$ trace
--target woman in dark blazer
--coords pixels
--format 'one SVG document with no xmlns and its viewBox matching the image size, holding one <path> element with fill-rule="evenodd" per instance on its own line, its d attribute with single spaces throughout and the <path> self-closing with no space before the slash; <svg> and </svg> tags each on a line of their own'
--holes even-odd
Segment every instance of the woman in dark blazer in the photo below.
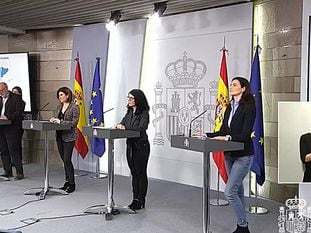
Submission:
<svg viewBox="0 0 311 233">
<path fill-rule="evenodd" d="M 65 184 L 60 188 L 68 193 L 75 191 L 74 168 L 71 160 L 72 158 L 72 154 L 76 138 L 77 138 L 76 129 L 78 123 L 79 117 L 79 107 L 73 101 L 72 92 L 69 88 L 65 87 L 60 87 L 57 92 L 57 97 L 60 103 L 57 108 L 56 113 L 56 117 L 51 118 L 50 121 L 54 123 L 67 123 L 71 125 L 71 129 L 67 130 L 62 130 L 56 131 L 56 139 L 59 153 L 64 164 L 65 174 Z"/>
<path fill-rule="evenodd" d="M 243 181 L 250 170 L 253 160 L 254 151 L 251 136 L 253 126 L 255 119 L 256 113 L 254 99 L 250 92 L 250 84 L 245 78 L 239 77 L 234 77 L 230 85 L 230 95 L 232 96 L 231 103 L 227 108 L 224 114 L 224 118 L 223 123 L 219 132 L 205 134 L 209 137 L 213 137 L 214 139 L 240 142 L 244 143 L 244 150 L 229 152 L 225 152 L 225 162 L 228 175 L 228 179 L 225 190 L 225 195 L 233 208 L 237 219 L 237 229 L 232 233 L 249 233 L 248 224 L 246 217 Z"/>
<path fill-rule="evenodd" d="M 129 92 L 128 97 L 127 113 L 126 114 L 120 123 L 115 126 L 119 129 L 124 129 L 135 130 L 140 131 L 140 137 L 127 139 L 127 148 L 126 153 L 128 165 L 130 169 L 132 177 L 132 182 L 133 202 L 127 206 L 133 210 L 138 210 L 145 207 L 145 199 L 147 191 L 148 185 L 147 171 L 147 167 L 150 151 L 150 146 L 147 135 L 146 131 L 148 127 L 149 121 L 149 106 L 145 95 L 140 89 L 134 89 Z"/>
<path fill-rule="evenodd" d="M 304 167 L 305 169 L 304 173 L 303 182 L 311 182 L 311 133 L 306 133 L 300 137 L 300 156 L 301 160 L 305 167 Z"/>
</svg>

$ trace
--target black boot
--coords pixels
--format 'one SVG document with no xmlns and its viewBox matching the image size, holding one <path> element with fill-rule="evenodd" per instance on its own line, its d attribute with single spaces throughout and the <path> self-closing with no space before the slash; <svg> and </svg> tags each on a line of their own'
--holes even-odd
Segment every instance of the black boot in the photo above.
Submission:
<svg viewBox="0 0 311 233">
<path fill-rule="evenodd" d="M 60 189 L 65 191 L 69 186 L 69 183 L 70 182 L 66 181 L 63 186 L 63 187 L 60 188 Z"/>
<path fill-rule="evenodd" d="M 141 201 L 137 199 L 133 199 L 132 203 L 128 205 L 129 208 L 135 211 L 136 210 L 138 210 L 144 208 L 144 203 L 142 208 L 142 203 Z"/>
<path fill-rule="evenodd" d="M 68 193 L 73 193 L 71 192 L 75 191 L 75 183 L 71 184 L 72 183 L 68 183 L 69 185 L 65 191 Z"/>
<path fill-rule="evenodd" d="M 248 230 L 248 226 L 243 227 L 238 225 L 237 226 L 237 227 L 235 231 L 232 233 L 250 233 L 249 228 Z"/>
</svg>

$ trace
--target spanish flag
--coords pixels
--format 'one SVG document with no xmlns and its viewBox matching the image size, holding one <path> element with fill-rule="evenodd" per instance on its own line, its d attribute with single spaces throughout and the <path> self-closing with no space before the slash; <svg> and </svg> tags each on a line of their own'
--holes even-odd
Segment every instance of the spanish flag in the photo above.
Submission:
<svg viewBox="0 0 311 233">
<path fill-rule="evenodd" d="M 218 90 L 216 104 L 215 120 L 215 124 L 214 131 L 217 132 L 219 131 L 223 122 L 224 114 L 226 109 L 229 104 L 229 97 L 228 82 L 227 69 L 226 58 L 226 54 L 225 54 L 227 50 L 224 47 L 222 50 L 222 58 L 220 70 L 220 74 L 218 86 Z M 224 154 L 223 152 L 214 152 L 213 154 L 213 158 L 218 168 L 218 170 L 224 182 L 227 183 L 228 175 L 225 167 Z"/>
<path fill-rule="evenodd" d="M 77 128 L 78 139 L 75 141 L 75 147 L 78 152 L 81 156 L 84 159 L 88 152 L 87 139 L 87 137 L 82 134 L 82 127 L 86 124 L 86 120 L 84 102 L 83 88 L 81 70 L 79 60 L 79 58 L 76 58 L 75 80 L 74 83 L 74 93 L 76 104 L 79 106 L 80 110 L 80 114 L 78 123 Z"/>
</svg>

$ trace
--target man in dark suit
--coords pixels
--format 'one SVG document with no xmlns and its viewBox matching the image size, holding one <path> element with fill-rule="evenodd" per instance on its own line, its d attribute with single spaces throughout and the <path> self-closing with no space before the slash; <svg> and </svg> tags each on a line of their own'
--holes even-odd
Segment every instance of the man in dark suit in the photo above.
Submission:
<svg viewBox="0 0 311 233">
<path fill-rule="evenodd" d="M 300 156 L 301 160 L 305 167 L 303 182 L 311 182 L 311 133 L 305 133 L 307 134 L 303 134 L 300 138 Z"/>
<path fill-rule="evenodd" d="M 20 135 L 22 127 L 23 103 L 21 97 L 15 94 L 8 90 L 8 85 L 4 82 L 0 82 L 0 120 L 11 120 L 11 124 L 7 125 L 1 126 L 0 131 L 0 145 L 1 157 L 5 173 L 1 176 L 4 176 L 8 178 L 13 176 L 12 169 L 12 162 L 16 169 L 16 175 L 15 179 L 20 180 L 24 178 L 24 176 L 21 158 L 20 151 L 21 140 Z"/>
</svg>

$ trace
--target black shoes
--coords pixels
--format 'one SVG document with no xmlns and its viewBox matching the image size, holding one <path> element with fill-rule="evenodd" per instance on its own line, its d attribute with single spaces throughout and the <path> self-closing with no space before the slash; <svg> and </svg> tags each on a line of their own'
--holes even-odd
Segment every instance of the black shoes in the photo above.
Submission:
<svg viewBox="0 0 311 233">
<path fill-rule="evenodd" d="M 128 205 L 129 208 L 135 211 L 138 210 L 145 208 L 145 200 L 141 200 L 143 201 L 137 199 L 133 199 L 132 203 Z"/>
<path fill-rule="evenodd" d="M 237 225 L 237 227 L 235 231 L 232 233 L 250 233 L 249 228 L 248 230 L 248 226 L 244 227 Z"/>
<path fill-rule="evenodd" d="M 64 191 L 69 187 L 69 183 L 67 180 L 62 187 L 58 189 L 64 190 Z"/>
<path fill-rule="evenodd" d="M 75 191 L 75 183 L 71 184 L 70 182 L 69 185 L 65 190 L 67 193 L 71 193 Z"/>
<path fill-rule="evenodd" d="M 2 177 L 4 177 L 8 178 L 13 177 L 12 171 L 11 173 L 4 172 L 6 173 L 1 174 Z"/>
<path fill-rule="evenodd" d="M 15 178 L 15 180 L 20 180 L 24 179 L 24 175 L 22 174 L 17 174 Z"/>
<path fill-rule="evenodd" d="M 72 184 L 67 181 L 66 181 L 63 186 L 64 187 L 59 188 L 62 190 L 66 191 L 68 193 L 73 193 L 71 192 L 75 191 L 75 183 Z"/>
</svg>

